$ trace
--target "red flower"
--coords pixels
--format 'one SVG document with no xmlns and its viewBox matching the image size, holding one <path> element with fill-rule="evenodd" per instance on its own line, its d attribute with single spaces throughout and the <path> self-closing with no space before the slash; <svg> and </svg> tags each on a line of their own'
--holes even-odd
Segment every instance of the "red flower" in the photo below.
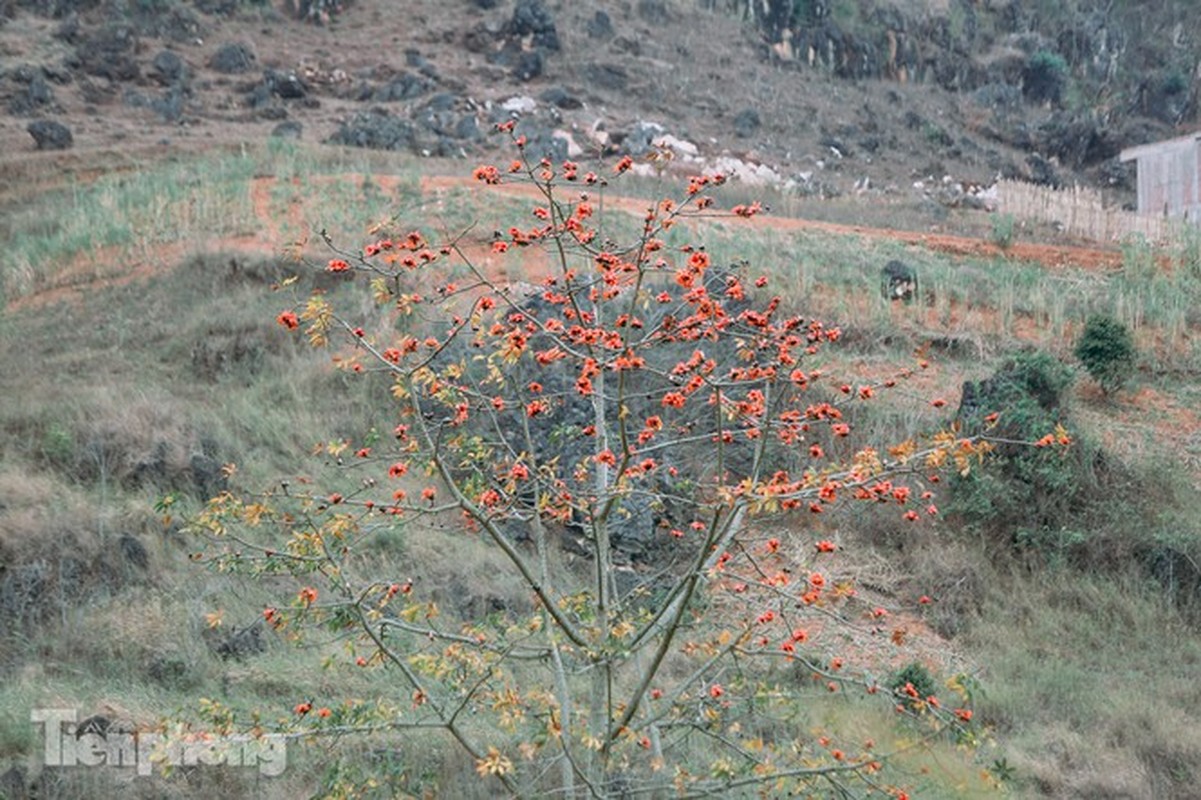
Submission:
<svg viewBox="0 0 1201 800">
<path fill-rule="evenodd" d="M 350 266 L 344 259 L 331 259 L 328 263 L 326 269 L 330 272 L 344 272 L 350 270 Z"/>
<path fill-rule="evenodd" d="M 709 689 L 709 693 L 711 697 L 715 699 L 721 697 L 724 693 L 723 687 L 719 684 L 713 684 Z"/>
<path fill-rule="evenodd" d="M 477 180 L 491 185 L 500 184 L 500 174 L 496 167 L 489 165 L 480 165 L 473 172 L 473 177 Z"/>
<path fill-rule="evenodd" d="M 312 708 L 311 702 L 306 701 L 298 704 L 294 707 L 294 712 L 298 715 L 302 716 L 308 713 Z"/>
<path fill-rule="evenodd" d="M 291 311 L 285 311 L 277 316 L 276 321 L 281 325 L 290 330 L 296 329 L 299 325 L 299 320 L 296 314 Z"/>
<path fill-rule="evenodd" d="M 832 541 L 823 540 L 816 542 L 815 547 L 819 553 L 828 553 L 836 551 L 836 546 Z"/>
<path fill-rule="evenodd" d="M 425 487 L 422 491 L 422 498 L 429 503 L 433 503 L 436 497 L 436 490 L 432 487 Z"/>
</svg>

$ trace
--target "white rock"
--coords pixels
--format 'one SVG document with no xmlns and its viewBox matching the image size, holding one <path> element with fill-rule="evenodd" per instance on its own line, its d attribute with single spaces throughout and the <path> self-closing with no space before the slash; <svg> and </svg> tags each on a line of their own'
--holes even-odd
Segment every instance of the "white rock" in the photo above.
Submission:
<svg viewBox="0 0 1201 800">
<path fill-rule="evenodd" d="M 523 115 L 533 113 L 537 107 L 537 103 L 533 98 L 526 96 L 515 96 L 505 101 L 502 105 L 502 109 L 510 113 L 522 114 Z"/>
</svg>

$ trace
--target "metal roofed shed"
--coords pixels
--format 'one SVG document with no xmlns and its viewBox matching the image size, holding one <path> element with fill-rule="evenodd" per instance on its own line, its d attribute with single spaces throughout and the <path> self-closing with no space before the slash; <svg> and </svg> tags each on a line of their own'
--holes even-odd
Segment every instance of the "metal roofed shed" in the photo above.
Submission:
<svg viewBox="0 0 1201 800">
<path fill-rule="evenodd" d="M 1122 162 L 1135 161 L 1137 165 L 1137 205 L 1140 214 L 1183 218 L 1195 224 L 1201 220 L 1201 131 L 1186 136 L 1125 149 L 1119 154 Z"/>
</svg>

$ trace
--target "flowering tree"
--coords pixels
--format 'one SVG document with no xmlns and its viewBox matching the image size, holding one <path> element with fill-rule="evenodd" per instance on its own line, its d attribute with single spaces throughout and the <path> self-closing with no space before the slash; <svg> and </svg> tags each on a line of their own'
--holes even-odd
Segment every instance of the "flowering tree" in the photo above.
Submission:
<svg viewBox="0 0 1201 800">
<path fill-rule="evenodd" d="M 502 282 L 460 238 L 436 244 L 419 232 L 381 238 L 358 252 L 336 251 L 325 270 L 363 277 L 375 302 L 355 313 L 338 309 L 320 292 L 279 315 L 278 323 L 305 332 L 313 345 L 345 344 L 334 360 L 351 373 L 387 377 L 390 432 L 325 447 L 348 478 L 337 490 L 287 486 L 256 496 L 217 496 L 194 524 L 212 542 L 205 555 L 224 569 L 300 576 L 302 587 L 289 603 L 264 610 L 267 623 L 288 633 L 324 626 L 352 639 L 347 667 L 392 671 L 403 690 L 398 701 L 295 706 L 296 727 L 316 733 L 434 728 L 468 753 L 489 792 L 607 797 L 672 791 L 687 796 L 753 789 L 904 794 L 873 745 L 801 727 L 806 692 L 878 694 L 876 679 L 851 668 L 832 648 L 851 613 L 884 616 L 884 609 L 858 609 L 851 585 L 839 578 L 836 543 L 784 533 L 847 502 L 878 505 L 913 523 L 937 514 L 931 489 L 944 466 L 964 471 L 990 447 L 985 437 L 961 438 L 948 429 L 886 446 L 860 442 L 843 409 L 905 380 L 908 369 L 872 384 L 844 385 L 823 373 L 823 350 L 839 341 L 839 329 L 784 312 L 787 305 L 749 265 L 718 267 L 702 247 L 668 241 L 697 234 L 696 217 L 752 218 L 759 204 L 718 212 L 710 195 L 722 175 L 692 177 L 679 198 L 651 204 L 622 241 L 623 214 L 600 211 L 609 178 L 629 171 L 628 156 L 603 178 L 573 164 L 531 160 L 509 124 L 519 157 L 506 169 L 481 165 L 473 175 L 483 188 L 520 182 L 535 200 L 532 223 L 495 235 L 489 258 L 520 258 L 541 247 L 553 266 L 537 285 Z M 401 519 L 410 533 L 450 521 L 499 552 L 528 594 L 528 606 L 447 625 L 419 580 L 384 573 L 363 548 L 379 530 Z M 885 706 L 926 722 L 926 735 L 967 734 L 971 712 L 962 698 L 944 705 L 908 685 L 878 693 Z M 572 547 L 584 569 L 564 567 L 557 555 Z"/>
</svg>

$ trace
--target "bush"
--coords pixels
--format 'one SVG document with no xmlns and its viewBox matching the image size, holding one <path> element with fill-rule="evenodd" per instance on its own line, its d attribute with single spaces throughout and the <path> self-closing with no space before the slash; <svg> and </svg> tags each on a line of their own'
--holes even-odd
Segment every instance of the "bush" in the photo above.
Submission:
<svg viewBox="0 0 1201 800">
<path fill-rule="evenodd" d="M 1091 475 L 1089 447 L 1074 447 L 1067 451 L 1050 448 L 1033 449 L 1010 443 L 1045 440 L 1049 436 L 1068 440 L 1066 412 L 1061 397 L 1072 381 L 1072 371 L 1048 353 L 1030 350 L 1010 358 L 988 380 L 965 383 L 959 417 L 963 433 L 988 435 L 994 444 L 989 458 L 996 468 L 957 476 L 953 482 L 954 497 L 947 510 L 959 516 L 971 529 L 1014 536 L 1013 530 L 1027 531 L 1021 539 L 1011 538 L 1011 543 L 1019 547 L 1041 539 L 1039 532 L 1060 530 L 1080 510 L 1084 491 L 1095 483 Z"/>
<path fill-rule="evenodd" d="M 1087 321 L 1084 329 L 1074 348 L 1074 353 L 1107 395 L 1121 389 L 1133 373 L 1135 362 L 1135 349 L 1132 335 L 1127 327 L 1113 318 L 1103 315 L 1093 315 Z"/>
<path fill-rule="evenodd" d="M 1036 102 L 1045 102 L 1058 103 L 1065 87 L 1068 69 L 1065 59 L 1057 53 L 1041 50 L 1032 55 L 1023 72 L 1023 92 L 1027 98 Z"/>
</svg>

